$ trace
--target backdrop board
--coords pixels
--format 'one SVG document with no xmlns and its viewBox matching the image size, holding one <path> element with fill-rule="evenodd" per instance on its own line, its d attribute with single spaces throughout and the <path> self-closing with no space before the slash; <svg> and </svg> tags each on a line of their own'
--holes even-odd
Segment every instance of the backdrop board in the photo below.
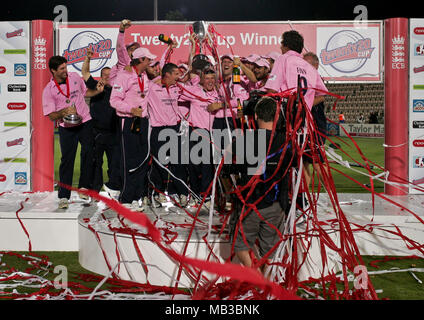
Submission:
<svg viewBox="0 0 424 320">
<path fill-rule="evenodd" d="M 27 21 L 15 21 L 11 22 L 0 22 L 0 143 L 0 191 L 31 191 L 31 108 L 30 99 L 31 95 L 30 76 L 31 71 L 30 58 L 30 23 Z"/>
<path fill-rule="evenodd" d="M 384 138 L 384 125 L 382 124 L 369 124 L 351 123 L 347 123 L 345 124 L 340 124 L 340 126 L 344 128 L 344 130 L 340 129 L 340 136 L 347 137 L 347 133 L 352 137 L 359 137 L 364 138 L 362 137 L 373 138 Z"/>
<path fill-rule="evenodd" d="M 409 123 L 409 181 L 424 188 L 424 19 L 410 19 L 409 42 L 410 40 L 409 61 Z M 411 187 L 409 193 L 421 193 Z"/>
<path fill-rule="evenodd" d="M 283 32 L 294 29 L 298 31 L 303 35 L 305 42 L 305 52 L 312 51 L 316 53 L 320 60 L 320 74 L 328 81 L 361 82 L 382 82 L 382 21 L 374 21 L 359 27 L 352 22 L 323 22 L 211 22 L 217 34 L 217 46 L 219 55 L 231 53 L 242 57 L 254 53 L 264 55 L 272 51 L 280 52 L 281 36 Z M 116 46 L 119 24 L 113 23 L 73 23 L 59 26 L 57 34 L 57 53 L 65 56 L 69 60 L 70 70 L 80 72 L 83 60 L 88 46 L 95 48 L 95 57 L 90 65 L 93 76 L 99 76 L 100 69 L 107 66 L 112 67 L 117 61 Z M 133 22 L 132 26 L 125 32 L 125 43 L 138 42 L 160 58 L 167 46 L 158 39 L 159 34 L 165 34 L 171 37 L 177 45 L 171 57 L 171 61 L 175 63 L 187 62 L 190 46 L 189 38 L 191 22 L 178 23 L 160 22 Z"/>
</svg>

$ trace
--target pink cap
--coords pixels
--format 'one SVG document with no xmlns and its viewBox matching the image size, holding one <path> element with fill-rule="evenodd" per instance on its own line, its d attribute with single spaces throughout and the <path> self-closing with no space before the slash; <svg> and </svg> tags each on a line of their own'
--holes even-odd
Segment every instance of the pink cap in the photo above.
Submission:
<svg viewBox="0 0 424 320">
<path fill-rule="evenodd" d="M 269 58 L 274 60 L 275 62 L 280 55 L 281 57 L 281 54 L 277 52 L 273 51 L 271 52 L 270 52 L 266 55 L 262 56 L 262 58 L 267 58 L 265 59 Z"/>
<path fill-rule="evenodd" d="M 258 59 L 261 57 L 257 54 L 250 54 L 250 55 L 242 59 L 243 61 L 247 61 L 248 62 L 253 63 Z"/>
<path fill-rule="evenodd" d="M 151 67 L 155 66 L 155 65 L 159 64 L 159 61 L 153 60 L 152 61 L 149 65 Z"/>
<path fill-rule="evenodd" d="M 132 57 L 134 59 L 136 59 L 146 57 L 150 59 L 156 59 L 156 55 L 154 55 L 146 48 L 140 47 L 133 52 Z"/>
<path fill-rule="evenodd" d="M 221 60 L 225 59 L 223 58 L 228 58 L 233 61 L 234 60 L 234 56 L 230 54 L 225 54 L 221 56 Z"/>
<path fill-rule="evenodd" d="M 270 68 L 270 64 L 269 63 L 266 59 L 262 58 L 260 58 L 253 63 L 260 67 L 265 67 Z"/>
</svg>

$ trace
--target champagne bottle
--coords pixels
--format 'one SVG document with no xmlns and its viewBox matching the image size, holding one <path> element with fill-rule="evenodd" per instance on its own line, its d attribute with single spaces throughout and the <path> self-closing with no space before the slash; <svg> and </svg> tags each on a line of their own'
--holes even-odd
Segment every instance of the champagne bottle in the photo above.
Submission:
<svg viewBox="0 0 424 320">
<path fill-rule="evenodd" d="M 240 68 L 239 66 L 235 64 L 233 68 L 232 75 L 232 80 L 233 84 L 240 84 Z"/>
<path fill-rule="evenodd" d="M 131 125 L 130 131 L 135 134 L 139 134 L 141 131 L 141 118 L 135 115 L 133 121 Z"/>
<path fill-rule="evenodd" d="M 163 34 L 159 34 L 159 40 L 169 45 L 171 45 L 173 42 L 173 40 L 169 37 Z"/>
<path fill-rule="evenodd" d="M 242 112 L 243 110 L 243 108 L 241 102 L 239 98 L 237 98 L 237 110 Z M 240 119 L 240 120 L 242 124 L 242 126 L 245 122 L 244 116 L 243 115 Z"/>
<path fill-rule="evenodd" d="M 141 131 L 141 118 L 139 117 L 134 117 L 133 121 L 131 125 L 131 132 L 135 134 L 139 134 Z"/>
</svg>

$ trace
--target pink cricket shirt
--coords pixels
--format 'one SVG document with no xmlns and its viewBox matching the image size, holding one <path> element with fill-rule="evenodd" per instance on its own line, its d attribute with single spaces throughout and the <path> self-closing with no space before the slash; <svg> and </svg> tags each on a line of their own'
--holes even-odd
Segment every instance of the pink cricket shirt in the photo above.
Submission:
<svg viewBox="0 0 424 320">
<path fill-rule="evenodd" d="M 298 74 L 307 81 L 303 85 L 309 88 L 304 96 L 307 107 L 311 110 L 314 98 L 317 95 L 326 95 L 311 88 L 313 88 L 328 91 L 322 80 L 317 70 L 306 61 L 303 59 L 302 55 L 294 51 L 290 50 L 278 58 L 275 62 L 272 70 L 265 87 L 267 89 L 271 89 L 280 92 L 293 88 L 297 89 L 298 78 Z"/>
<path fill-rule="evenodd" d="M 125 43 L 125 34 L 121 32 L 118 32 L 117 43 L 116 49 L 118 61 L 117 64 L 112 67 L 110 71 L 109 82 L 110 80 L 110 85 L 113 86 L 115 80 L 119 72 L 123 70 L 125 66 L 129 65 L 131 61 L 126 48 Z"/>
<path fill-rule="evenodd" d="M 148 97 L 148 112 L 151 126 L 154 127 L 167 126 L 171 126 L 176 125 L 179 118 L 178 99 L 180 93 L 180 89 L 176 86 L 171 86 L 168 90 L 165 86 L 152 82 L 150 84 Z"/>
<path fill-rule="evenodd" d="M 70 106 L 75 105 L 77 112 L 82 118 L 82 123 L 86 122 L 91 119 L 89 107 L 84 99 L 87 89 L 83 80 L 77 73 L 73 72 L 68 72 L 69 92 L 69 98 L 65 96 L 68 92 L 66 83 L 59 85 L 64 95 L 60 92 L 55 83 L 52 77 L 44 89 L 42 98 L 43 110 L 43 115 L 49 115 L 50 113 L 59 111 Z M 67 125 L 61 119 L 58 124 L 63 127 L 71 127 L 74 125 Z M 65 102 L 69 99 L 70 103 Z"/>
<path fill-rule="evenodd" d="M 220 101 L 219 96 L 216 90 L 207 91 L 199 84 L 191 86 L 192 85 L 186 85 L 184 86 L 187 91 L 183 90 L 179 98 L 179 101 L 190 101 L 190 112 L 188 120 L 190 124 L 194 127 L 204 128 L 205 129 L 210 130 L 212 127 L 214 116 L 207 110 L 207 106 L 212 103 Z M 207 102 L 201 101 L 196 97 L 200 97 L 209 101 Z M 189 94 L 193 92 L 193 95 Z"/>
<path fill-rule="evenodd" d="M 235 117 L 237 114 L 237 106 L 238 104 L 237 99 L 240 99 L 242 105 L 243 101 L 248 99 L 249 93 L 245 90 L 241 84 L 232 84 L 232 82 L 229 86 L 229 90 L 227 90 L 228 98 L 230 99 L 231 109 L 228 105 L 227 110 L 223 108 L 217 111 L 215 115 L 216 118 L 232 117 L 231 110 Z M 222 102 L 227 102 L 227 96 L 224 90 L 224 86 L 228 88 L 228 85 L 225 81 L 220 87 L 219 91 L 223 100 Z"/>
<path fill-rule="evenodd" d="M 180 114 L 186 119 L 188 119 L 190 110 L 190 101 L 178 101 L 178 106 Z M 192 86 L 196 85 L 200 83 L 200 77 L 197 75 L 193 75 L 193 77 L 189 79 L 186 83 L 180 83 L 181 85 L 186 86 Z"/>
<path fill-rule="evenodd" d="M 116 109 L 117 115 L 121 117 L 133 117 L 130 109 L 141 106 L 143 108 L 142 117 L 148 117 L 147 104 L 147 96 L 148 96 L 151 84 L 145 72 L 143 72 L 140 80 L 143 79 L 144 83 L 144 98 L 142 95 L 138 80 L 138 75 L 133 70 L 131 71 L 122 70 L 118 74 L 115 80 L 110 99 L 111 106 Z"/>
</svg>

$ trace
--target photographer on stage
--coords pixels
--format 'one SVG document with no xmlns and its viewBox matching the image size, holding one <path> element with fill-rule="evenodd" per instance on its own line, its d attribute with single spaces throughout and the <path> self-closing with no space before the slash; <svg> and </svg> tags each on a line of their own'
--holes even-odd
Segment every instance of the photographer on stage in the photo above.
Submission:
<svg viewBox="0 0 424 320">
<path fill-rule="evenodd" d="M 232 154 L 226 152 L 225 156 L 238 159 L 245 159 L 240 163 L 237 159 L 235 164 L 225 165 L 225 170 L 239 178 L 237 183 L 240 194 L 236 189 L 237 201 L 237 209 L 231 220 L 230 224 L 232 241 L 234 245 L 235 254 L 243 265 L 252 267 L 252 261 L 251 254 L 256 252 L 255 245 L 257 239 L 259 244 L 258 259 L 263 258 L 270 259 L 273 255 L 271 250 L 279 240 L 278 231 L 288 207 L 288 168 L 292 155 L 290 147 L 285 140 L 284 128 L 274 125 L 277 109 L 279 114 L 278 119 L 283 116 L 276 101 L 269 97 L 263 97 L 258 102 L 254 110 L 259 130 L 247 131 L 242 135 L 237 137 L 231 146 Z M 247 159 L 249 154 L 264 155 L 258 158 L 257 164 L 253 164 Z M 237 148 L 240 142 L 238 139 L 244 139 L 244 147 L 243 154 L 239 154 Z M 265 273 L 266 265 L 261 266 L 261 271 Z"/>
</svg>

